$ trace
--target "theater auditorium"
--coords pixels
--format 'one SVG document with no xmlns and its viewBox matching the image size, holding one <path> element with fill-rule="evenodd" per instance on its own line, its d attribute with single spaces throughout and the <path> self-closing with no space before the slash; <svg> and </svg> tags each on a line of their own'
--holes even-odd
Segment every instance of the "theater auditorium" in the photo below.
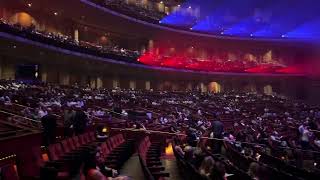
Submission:
<svg viewBox="0 0 320 180">
<path fill-rule="evenodd" d="M 118 0 L 0 0 L 0 180 L 316 180 L 320 179 L 320 0 Z"/>
</svg>

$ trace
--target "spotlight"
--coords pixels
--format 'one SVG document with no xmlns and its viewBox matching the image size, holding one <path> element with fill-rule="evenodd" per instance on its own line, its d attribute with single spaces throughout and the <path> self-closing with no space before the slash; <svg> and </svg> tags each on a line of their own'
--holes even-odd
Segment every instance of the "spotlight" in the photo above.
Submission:
<svg viewBox="0 0 320 180">
<path fill-rule="evenodd" d="M 287 36 L 283 35 L 280 37 L 284 38 Z"/>
<path fill-rule="evenodd" d="M 253 37 L 253 34 L 250 34 L 251 37 Z"/>
<path fill-rule="evenodd" d="M 190 9 L 191 9 L 191 6 L 187 7 Z"/>
<path fill-rule="evenodd" d="M 159 21 L 159 23 L 162 23 L 162 21 Z"/>
<path fill-rule="evenodd" d="M 223 35 L 225 33 L 223 32 L 219 33 Z"/>
<path fill-rule="evenodd" d="M 27 5 L 28 7 L 32 7 L 32 3 L 28 3 Z"/>
<path fill-rule="evenodd" d="M 182 6 L 180 5 L 179 3 L 178 7 Z"/>
<path fill-rule="evenodd" d="M 58 12 L 54 12 L 54 15 L 57 16 L 58 14 Z"/>
<path fill-rule="evenodd" d="M 159 2 L 162 4 L 163 4 L 163 1 Z"/>
<path fill-rule="evenodd" d="M 192 26 L 190 29 L 191 30 L 193 30 Z"/>
</svg>

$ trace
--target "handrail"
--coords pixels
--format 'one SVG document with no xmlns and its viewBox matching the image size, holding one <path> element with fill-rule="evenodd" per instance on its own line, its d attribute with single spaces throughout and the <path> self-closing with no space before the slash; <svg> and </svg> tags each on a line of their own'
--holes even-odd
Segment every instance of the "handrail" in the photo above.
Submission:
<svg viewBox="0 0 320 180">
<path fill-rule="evenodd" d="M 320 131 L 318 130 L 309 130 L 312 132 L 320 133 Z"/>
<path fill-rule="evenodd" d="M 34 109 L 34 108 L 19 104 L 15 103 L 12 103 L 12 104 L 26 108 Z M 93 115 L 87 114 L 89 117 L 92 117 L 96 119 L 102 119 L 100 120 L 104 119 Z M 110 112 L 116 113 L 118 113 L 111 110 L 106 109 L 99 106 L 96 106 L 102 109 Z M 53 113 L 52 115 L 56 116 L 60 118 L 61 118 L 61 116 L 57 114 L 55 114 Z"/>
<path fill-rule="evenodd" d="M 41 122 L 30 118 L 15 114 L 11 113 L 6 111 L 0 110 L 1 113 L 7 114 L 13 116 L 22 118 L 33 122 L 39 123 Z"/>
<path fill-rule="evenodd" d="M 87 113 L 86 114 L 87 116 L 92 117 L 96 119 L 103 120 L 103 118 L 92 115 L 91 115 Z"/>
<path fill-rule="evenodd" d="M 32 109 L 36 109 L 34 108 L 23 105 L 15 103 L 12 103 L 12 104 L 26 108 Z M 61 118 L 61 115 L 60 115 L 53 113 L 52 114 L 52 115 L 57 116 L 59 118 Z"/>
<path fill-rule="evenodd" d="M 106 108 L 99 106 L 95 106 L 102 109 L 108 112 L 111 112 L 119 115 L 123 115 L 120 113 L 116 112 L 112 110 L 110 110 Z"/>
<path fill-rule="evenodd" d="M 149 111 L 157 115 L 162 115 L 159 113 L 155 112 L 152 110 L 147 109 L 142 107 L 139 107 L 139 109 L 143 109 L 144 110 Z"/>
</svg>

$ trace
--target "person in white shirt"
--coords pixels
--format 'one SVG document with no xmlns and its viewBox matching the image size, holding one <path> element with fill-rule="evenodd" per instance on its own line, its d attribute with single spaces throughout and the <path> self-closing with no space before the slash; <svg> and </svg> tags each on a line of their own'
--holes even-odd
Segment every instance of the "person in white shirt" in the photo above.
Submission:
<svg viewBox="0 0 320 180">
<path fill-rule="evenodd" d="M 151 112 L 147 112 L 146 115 L 149 121 L 150 120 L 152 119 L 152 113 Z"/>
<path fill-rule="evenodd" d="M 48 114 L 49 113 L 45 110 L 44 110 L 40 107 L 38 111 L 38 118 L 40 119 Z"/>
<path fill-rule="evenodd" d="M 98 117 L 102 117 L 105 116 L 105 112 L 103 110 L 97 109 L 99 110 L 93 111 L 93 115 Z"/>
<path fill-rule="evenodd" d="M 304 128 L 302 132 L 301 139 L 301 144 L 303 149 L 307 149 L 309 146 L 309 142 L 310 130 L 309 132 L 308 128 Z"/>
</svg>

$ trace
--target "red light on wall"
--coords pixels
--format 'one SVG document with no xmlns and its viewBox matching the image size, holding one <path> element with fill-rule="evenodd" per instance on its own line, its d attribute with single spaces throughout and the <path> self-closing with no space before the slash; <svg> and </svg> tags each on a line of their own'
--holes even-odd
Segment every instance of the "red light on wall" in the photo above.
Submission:
<svg viewBox="0 0 320 180">
<path fill-rule="evenodd" d="M 185 51 L 175 51 L 174 53 L 168 49 L 159 47 L 157 51 L 150 51 L 145 53 L 139 57 L 137 61 L 143 64 L 154 66 L 168 67 L 173 68 L 193 70 L 197 71 L 220 72 L 228 72 L 239 73 L 243 72 L 250 73 L 263 73 L 270 74 L 274 73 L 293 74 L 306 74 L 307 68 L 301 68 L 307 66 L 303 65 L 298 65 L 287 67 L 283 64 L 276 61 L 273 63 L 269 63 L 249 62 L 245 60 L 224 60 L 220 58 L 213 57 L 208 59 L 201 59 L 193 56 L 189 56 Z"/>
<path fill-rule="evenodd" d="M 302 66 L 288 66 L 290 67 L 281 68 L 283 69 L 279 69 L 275 72 L 281 73 L 290 74 L 304 74 L 306 73 L 304 67 Z"/>
</svg>

